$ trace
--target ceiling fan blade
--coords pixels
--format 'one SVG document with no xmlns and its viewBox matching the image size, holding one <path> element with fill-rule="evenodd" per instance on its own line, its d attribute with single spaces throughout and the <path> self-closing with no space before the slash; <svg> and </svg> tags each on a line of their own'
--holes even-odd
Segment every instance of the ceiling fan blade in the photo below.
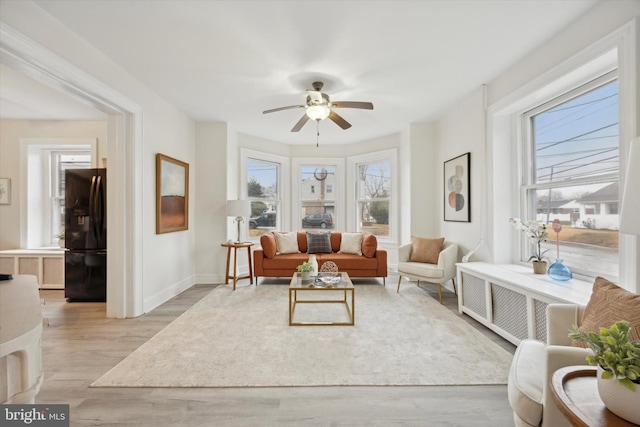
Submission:
<svg viewBox="0 0 640 427">
<path fill-rule="evenodd" d="M 306 106 L 300 105 L 291 105 L 293 106 L 289 106 L 272 109 L 263 111 L 263 114 L 265 114 L 279 111 L 296 108 L 303 108 Z"/>
<path fill-rule="evenodd" d="M 291 132 L 297 132 L 301 130 L 301 129 L 306 123 L 309 119 L 309 118 L 306 113 L 301 117 L 301 118 L 291 130 Z"/>
<path fill-rule="evenodd" d="M 339 126 L 344 130 L 345 130 L 353 126 L 349 123 L 343 118 L 332 110 L 331 111 L 328 117 L 331 120 Z"/>
<path fill-rule="evenodd" d="M 344 101 L 339 101 L 337 102 L 333 102 L 332 101 L 331 106 L 337 108 L 351 108 L 364 109 L 373 110 L 373 104 L 370 102 L 366 102 Z"/>
</svg>

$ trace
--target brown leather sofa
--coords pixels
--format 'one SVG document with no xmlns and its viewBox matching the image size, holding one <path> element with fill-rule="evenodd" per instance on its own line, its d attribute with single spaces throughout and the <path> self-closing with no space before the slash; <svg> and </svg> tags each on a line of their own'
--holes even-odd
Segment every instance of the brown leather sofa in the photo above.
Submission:
<svg viewBox="0 0 640 427">
<path fill-rule="evenodd" d="M 338 267 L 339 271 L 348 273 L 350 277 L 356 278 L 369 277 L 382 277 L 384 285 L 387 274 L 387 250 L 378 247 L 376 235 L 364 233 L 362 243 L 362 255 L 339 253 L 341 242 L 342 232 L 331 232 L 330 239 L 332 253 L 317 253 L 316 258 L 320 268 L 325 261 L 333 261 Z M 260 241 L 261 247 L 254 250 L 253 254 L 254 260 L 254 267 L 253 271 L 257 281 L 259 277 L 290 277 L 297 271 L 296 267 L 309 259 L 307 251 L 307 238 L 305 232 L 297 232 L 297 237 L 299 253 L 293 253 L 281 254 L 277 253 L 276 239 L 273 233 L 262 234 Z"/>
</svg>

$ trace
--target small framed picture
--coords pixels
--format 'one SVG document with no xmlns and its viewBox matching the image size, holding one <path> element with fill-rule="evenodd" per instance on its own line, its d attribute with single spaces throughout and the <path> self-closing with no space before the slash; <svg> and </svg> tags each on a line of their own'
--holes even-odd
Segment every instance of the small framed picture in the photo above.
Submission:
<svg viewBox="0 0 640 427">
<path fill-rule="evenodd" d="M 10 178 L 0 178 L 0 205 L 9 205 L 11 202 L 11 182 Z"/>
<path fill-rule="evenodd" d="M 444 162 L 444 221 L 471 222 L 470 211 L 470 152 L 459 156 Z"/>
<path fill-rule="evenodd" d="M 184 230 L 188 230 L 189 178 L 189 164 L 162 154 L 158 153 L 156 156 L 156 197 L 157 201 L 156 212 L 156 234 L 166 233 Z"/>
</svg>

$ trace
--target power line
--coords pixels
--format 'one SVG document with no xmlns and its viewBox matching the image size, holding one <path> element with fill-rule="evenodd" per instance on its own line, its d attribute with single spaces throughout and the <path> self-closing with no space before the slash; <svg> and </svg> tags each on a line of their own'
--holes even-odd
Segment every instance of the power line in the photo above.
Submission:
<svg viewBox="0 0 640 427">
<path fill-rule="evenodd" d="M 544 147 L 536 148 L 536 151 L 541 151 L 552 147 L 560 144 L 576 140 L 576 139 L 602 130 L 605 129 L 618 125 L 618 122 L 615 122 L 615 123 L 605 126 L 599 128 L 570 138 L 556 142 L 552 143 L 551 144 Z"/>
</svg>

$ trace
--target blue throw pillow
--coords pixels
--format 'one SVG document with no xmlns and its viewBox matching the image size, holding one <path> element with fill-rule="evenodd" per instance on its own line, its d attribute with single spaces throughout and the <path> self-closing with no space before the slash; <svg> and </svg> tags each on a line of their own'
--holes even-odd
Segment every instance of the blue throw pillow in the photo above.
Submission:
<svg viewBox="0 0 640 427">
<path fill-rule="evenodd" d="M 322 253 L 332 253 L 330 241 L 330 233 L 314 233 L 306 232 L 307 242 L 307 253 L 311 254 Z"/>
</svg>

